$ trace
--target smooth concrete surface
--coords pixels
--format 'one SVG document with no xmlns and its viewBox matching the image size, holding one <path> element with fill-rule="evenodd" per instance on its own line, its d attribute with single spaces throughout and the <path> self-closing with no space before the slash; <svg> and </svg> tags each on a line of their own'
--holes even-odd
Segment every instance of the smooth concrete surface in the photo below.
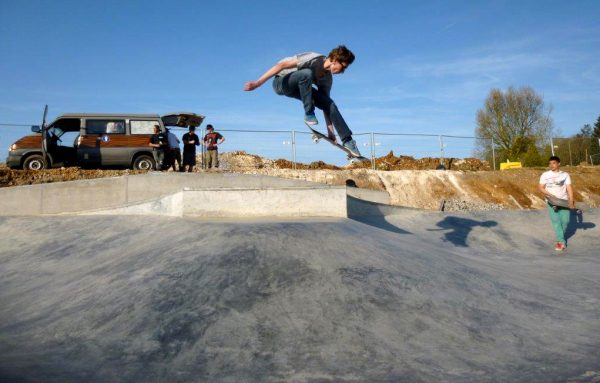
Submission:
<svg viewBox="0 0 600 383">
<path fill-rule="evenodd" d="M 328 186 L 311 182 L 258 175 L 233 174 L 225 173 L 173 173 L 153 172 L 147 174 L 64 182 L 42 184 L 4 188 L 0 188 L 0 216 L 17 215 L 33 215 L 74 213 L 113 208 L 121 208 L 127 205 L 142 202 L 149 202 L 181 191 L 185 188 L 266 188 L 305 187 L 309 186 L 316 189 L 327 189 Z"/>
<path fill-rule="evenodd" d="M 158 216 L 183 217 L 183 204 L 184 192 L 176 192 L 178 193 L 171 194 L 147 201 L 129 203 L 119 207 L 103 208 L 76 213 L 79 215 L 116 215 L 139 216 Z M 66 215 L 73 215 L 73 213 L 66 213 Z"/>
<path fill-rule="evenodd" d="M 354 187 L 347 187 L 347 195 L 361 200 L 368 201 L 376 203 L 390 205 L 390 196 L 388 192 L 379 190 L 366 189 Z"/>
<path fill-rule="evenodd" d="M 248 218 L 255 217 L 347 217 L 346 187 L 308 188 L 289 187 L 275 189 L 269 188 L 263 189 L 227 188 L 191 190 L 187 188 L 182 191 L 153 200 L 129 204 L 121 207 L 96 210 L 80 213 L 84 215 L 157 215 L 187 217 L 213 217 L 217 218 L 232 217 Z"/>
<path fill-rule="evenodd" d="M 330 187 L 323 188 L 235 189 L 215 189 L 185 190 L 183 201 L 183 212 L 185 216 L 210 217 L 347 217 L 346 196 L 346 187 Z"/>
<path fill-rule="evenodd" d="M 405 210 L 389 216 L 365 215 L 354 220 L 341 218 L 293 220 L 205 220 L 194 218 L 101 216 L 0 217 L 0 240 L 0 381 L 7 382 L 527 382 L 595 383 L 600 376 L 600 259 L 600 210 L 584 211 L 583 216 L 574 216 L 568 230 L 569 250 L 558 256 L 553 249 L 553 234 L 546 211 L 511 211 L 472 213 L 448 213 Z"/>
</svg>

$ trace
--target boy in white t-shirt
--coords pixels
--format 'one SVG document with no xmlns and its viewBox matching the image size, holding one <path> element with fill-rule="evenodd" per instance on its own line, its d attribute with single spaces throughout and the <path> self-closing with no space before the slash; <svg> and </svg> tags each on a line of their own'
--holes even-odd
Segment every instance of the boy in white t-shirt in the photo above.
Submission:
<svg viewBox="0 0 600 383">
<path fill-rule="evenodd" d="M 541 192 L 546 196 L 551 196 L 569 201 L 569 208 L 560 208 L 556 210 L 548 204 L 548 209 L 552 225 L 555 232 L 557 243 L 556 241 L 555 250 L 560 251 L 566 250 L 566 244 L 565 233 L 570 221 L 570 210 L 575 208 L 574 204 L 573 191 L 569 174 L 560 170 L 560 159 L 556 155 L 549 158 L 549 166 L 550 170 L 545 172 L 541 175 L 538 187 Z"/>
</svg>

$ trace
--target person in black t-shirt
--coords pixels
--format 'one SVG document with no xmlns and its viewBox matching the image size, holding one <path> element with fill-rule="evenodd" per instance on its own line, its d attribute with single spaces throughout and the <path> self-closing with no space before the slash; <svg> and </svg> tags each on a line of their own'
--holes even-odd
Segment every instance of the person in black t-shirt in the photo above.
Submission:
<svg viewBox="0 0 600 383">
<path fill-rule="evenodd" d="M 153 147 L 153 155 L 155 160 L 156 166 L 156 170 L 163 170 L 163 166 L 165 154 L 165 150 L 167 149 L 168 145 L 168 138 L 166 134 L 160 130 L 160 126 L 155 124 L 154 129 L 154 134 L 150 137 L 150 141 L 149 146 Z"/>
<path fill-rule="evenodd" d="M 183 151 L 183 171 L 185 171 L 187 164 L 187 171 L 192 173 L 193 168 L 196 164 L 196 146 L 200 146 L 200 139 L 195 133 L 195 129 L 194 125 L 189 127 L 189 132 L 183 135 L 182 140 L 184 144 Z"/>
</svg>

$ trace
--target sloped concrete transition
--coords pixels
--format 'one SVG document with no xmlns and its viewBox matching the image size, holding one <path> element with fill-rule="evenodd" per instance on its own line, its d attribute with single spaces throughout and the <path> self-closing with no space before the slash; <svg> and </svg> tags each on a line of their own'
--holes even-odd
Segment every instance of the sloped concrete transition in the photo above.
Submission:
<svg viewBox="0 0 600 383">
<path fill-rule="evenodd" d="M 590 209 L 572 223 L 568 254 L 558 257 L 551 248 L 551 230 L 545 211 L 451 214 L 405 210 L 394 215 L 362 215 L 356 219 L 340 218 L 257 220 L 203 220 L 192 218 L 117 216 L 0 217 L 0 382 L 521 382 L 593 382 L 600 376 L 600 260 L 599 211 Z"/>
</svg>

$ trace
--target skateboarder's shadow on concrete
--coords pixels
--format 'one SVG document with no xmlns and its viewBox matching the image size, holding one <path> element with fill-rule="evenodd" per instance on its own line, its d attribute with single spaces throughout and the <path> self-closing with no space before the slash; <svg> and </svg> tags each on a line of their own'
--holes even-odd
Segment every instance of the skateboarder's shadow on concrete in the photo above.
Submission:
<svg viewBox="0 0 600 383">
<path fill-rule="evenodd" d="M 565 233 L 565 239 L 569 240 L 568 239 L 575 235 L 576 231 L 579 229 L 587 230 L 596 227 L 595 223 L 589 222 L 583 222 L 583 212 L 571 209 L 570 214 L 570 219 L 569 224 Z"/>
<path fill-rule="evenodd" d="M 444 239 L 452 243 L 456 246 L 465 247 L 469 247 L 466 243 L 467 238 L 473 228 L 479 226 L 488 228 L 497 226 L 498 225 L 496 221 L 481 221 L 453 216 L 448 216 L 436 224 L 440 229 L 426 229 L 429 231 L 434 231 L 451 230 L 444 234 Z"/>
</svg>

